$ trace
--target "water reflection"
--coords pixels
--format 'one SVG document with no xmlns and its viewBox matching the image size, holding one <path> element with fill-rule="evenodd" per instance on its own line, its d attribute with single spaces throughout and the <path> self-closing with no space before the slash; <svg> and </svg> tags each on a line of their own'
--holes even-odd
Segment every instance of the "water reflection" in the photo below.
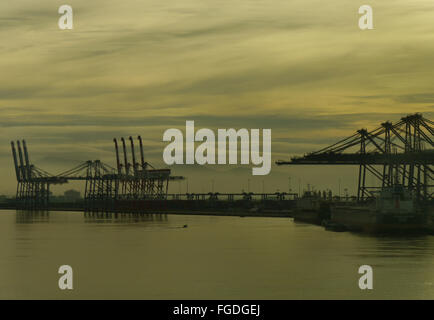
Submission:
<svg viewBox="0 0 434 320">
<path fill-rule="evenodd" d="M 407 258 L 414 261 L 422 259 L 429 260 L 434 256 L 434 243 L 431 235 L 414 235 L 410 236 L 396 235 L 392 236 L 364 235 L 358 235 L 360 240 L 357 247 L 351 255 L 360 258 L 367 258 L 371 257 L 392 259 L 395 258 Z"/>
<path fill-rule="evenodd" d="M 89 223 L 127 223 L 150 222 L 150 221 L 157 222 L 168 222 L 167 214 L 131 213 L 124 213 L 102 212 L 93 212 L 87 211 L 89 212 L 84 212 L 84 222 Z"/>
<path fill-rule="evenodd" d="M 428 259 L 432 257 L 434 253 L 434 249 L 433 244 L 432 237 L 428 236 L 417 236 L 413 237 L 385 238 L 377 238 L 376 245 L 376 254 L 378 257 L 397 258 L 412 258 L 413 260 Z"/>
<path fill-rule="evenodd" d="M 102 212 L 84 212 L 84 222 L 89 223 L 128 223 L 151 222 L 168 222 L 168 218 L 167 214 L 133 213 L 124 213 Z M 17 224 L 50 223 L 50 215 L 49 211 L 45 210 L 17 210 L 15 219 Z M 73 213 L 79 215 L 81 213 Z"/>
<path fill-rule="evenodd" d="M 434 236 L 374 236 L 346 232 L 338 233 L 326 231 L 322 227 L 309 225 L 295 225 L 290 219 L 221 217 L 211 216 L 92 212 L 49 212 L 11 211 L 0 214 L 0 233 L 4 236 L 0 244 L 0 298 L 65 298 L 65 293 L 57 288 L 58 265 L 71 264 L 81 279 L 69 297 L 78 298 L 127 299 L 335 299 L 401 299 L 434 298 Z M 359 289 L 360 265 L 370 265 L 374 271 L 374 290 L 368 293 Z"/>
<path fill-rule="evenodd" d="M 16 223 L 19 224 L 43 223 L 48 223 L 50 219 L 50 216 L 49 211 L 44 210 L 34 211 L 21 210 L 17 210 L 16 213 Z"/>
</svg>

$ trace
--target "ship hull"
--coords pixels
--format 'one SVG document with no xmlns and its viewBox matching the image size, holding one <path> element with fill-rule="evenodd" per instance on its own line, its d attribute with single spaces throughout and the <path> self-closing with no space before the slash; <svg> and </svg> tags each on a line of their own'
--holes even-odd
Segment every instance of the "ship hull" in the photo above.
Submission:
<svg viewBox="0 0 434 320">
<path fill-rule="evenodd" d="M 330 220 L 330 204 L 326 202 L 320 202 L 317 208 L 298 208 L 294 210 L 293 216 L 295 221 L 304 222 L 314 224 L 321 225 L 324 220 Z"/>
<path fill-rule="evenodd" d="M 306 209 L 297 209 L 293 214 L 294 221 L 297 222 L 302 222 L 320 225 L 321 223 L 320 215 L 318 210 L 310 209 L 312 210 Z"/>
<path fill-rule="evenodd" d="M 336 207 L 331 209 L 331 221 L 337 224 L 342 225 L 351 231 L 371 233 L 400 233 L 404 234 L 413 233 L 423 233 L 427 232 L 427 215 L 418 213 L 402 215 L 395 215 L 392 213 L 381 213 L 366 207 Z"/>
</svg>

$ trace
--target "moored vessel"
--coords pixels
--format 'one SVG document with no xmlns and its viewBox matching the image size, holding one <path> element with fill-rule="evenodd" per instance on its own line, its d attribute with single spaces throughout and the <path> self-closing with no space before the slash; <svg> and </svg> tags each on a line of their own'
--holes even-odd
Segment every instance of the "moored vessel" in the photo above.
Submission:
<svg viewBox="0 0 434 320">
<path fill-rule="evenodd" d="M 320 193 L 308 190 L 304 192 L 303 196 L 297 200 L 295 209 L 293 215 L 294 221 L 299 222 L 303 222 L 321 225 L 322 221 L 330 218 L 330 203 L 326 199 L 322 198 Z"/>
<path fill-rule="evenodd" d="M 375 198 L 370 201 L 363 204 L 345 205 L 334 204 L 331 208 L 331 221 L 339 224 L 345 226 L 348 230 L 374 233 L 391 232 L 401 233 L 418 232 L 426 232 L 428 227 L 428 214 L 418 206 L 412 192 L 401 185 L 393 185 L 395 186 L 382 188 Z"/>
</svg>

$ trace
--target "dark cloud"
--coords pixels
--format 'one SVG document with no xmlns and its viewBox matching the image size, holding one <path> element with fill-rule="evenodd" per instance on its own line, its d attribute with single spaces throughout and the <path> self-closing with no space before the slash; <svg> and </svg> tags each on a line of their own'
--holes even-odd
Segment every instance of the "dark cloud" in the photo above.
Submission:
<svg viewBox="0 0 434 320">
<path fill-rule="evenodd" d="M 419 103 L 430 104 L 434 103 L 434 93 L 419 93 L 415 94 L 411 94 L 401 95 L 394 97 L 394 100 L 398 102 L 405 103 L 411 103 L 411 104 L 415 103 Z"/>
<path fill-rule="evenodd" d="M 373 115 L 359 114 L 318 115 L 314 114 L 306 115 L 237 115 L 195 115 L 193 114 L 181 116 L 154 116 L 150 115 L 134 116 L 129 116 L 128 113 L 118 112 L 120 113 L 111 116 L 107 115 L 91 115 L 67 114 L 63 115 L 47 114 L 41 114 L 21 115 L 20 117 L 6 116 L 0 119 L 0 126 L 5 127 L 86 127 L 92 126 L 97 127 L 108 127 L 121 128 L 118 134 L 122 134 L 128 131 L 128 127 L 159 127 L 172 128 L 170 127 L 185 128 L 185 120 L 194 120 L 197 128 L 205 127 L 214 128 L 260 128 L 309 130 L 316 129 L 345 128 L 352 128 L 352 122 L 365 117 L 374 119 L 378 117 Z M 87 137 L 91 134 L 97 138 L 100 136 L 106 136 L 109 132 L 116 133 L 116 131 L 95 129 L 94 131 L 84 130 L 77 134 L 83 137 Z"/>
<path fill-rule="evenodd" d="M 350 96 L 349 98 L 364 100 L 376 100 L 385 99 L 396 102 L 401 103 L 410 104 L 421 103 L 426 104 L 430 104 L 434 103 L 434 92 L 425 92 L 423 93 L 402 94 L 390 95 L 392 94 L 386 95 L 379 95 L 357 96 Z"/>
<path fill-rule="evenodd" d="M 18 99 L 22 100 L 23 99 L 32 98 L 37 96 L 47 89 L 46 86 L 36 85 L 30 86 L 22 85 L 24 86 L 14 87 L 4 87 L 0 88 L 0 101 L 3 100 L 13 100 Z"/>
</svg>

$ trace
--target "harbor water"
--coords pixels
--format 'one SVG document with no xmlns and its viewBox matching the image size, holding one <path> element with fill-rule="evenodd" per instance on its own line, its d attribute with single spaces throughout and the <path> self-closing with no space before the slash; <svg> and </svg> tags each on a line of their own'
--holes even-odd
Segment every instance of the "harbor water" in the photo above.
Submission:
<svg viewBox="0 0 434 320">
<path fill-rule="evenodd" d="M 239 299 L 434 299 L 434 236 L 424 235 L 399 237 L 365 235 L 346 232 L 330 232 L 319 226 L 293 222 L 291 218 L 233 217 L 182 215 L 86 214 L 79 212 L 31 212 L 4 210 L 0 212 L 0 299 Z M 73 290 L 60 290 L 58 284 L 61 275 L 57 272 L 61 265 L 70 265 L 73 271 Z M 364 264 L 373 268 L 373 290 L 359 289 L 359 268 Z"/>
</svg>

